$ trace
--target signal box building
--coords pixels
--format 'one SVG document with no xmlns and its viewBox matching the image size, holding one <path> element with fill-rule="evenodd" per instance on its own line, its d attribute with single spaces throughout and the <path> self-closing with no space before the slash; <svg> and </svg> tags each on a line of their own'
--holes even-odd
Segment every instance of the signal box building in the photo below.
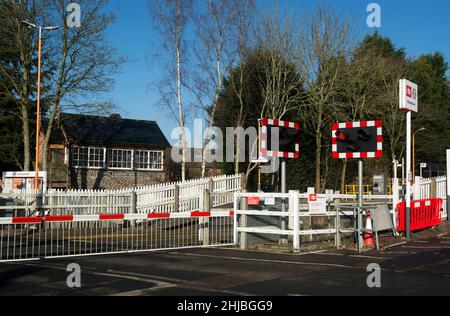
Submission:
<svg viewBox="0 0 450 316">
<path fill-rule="evenodd" d="M 171 146 L 156 122 L 152 121 L 122 119 L 119 114 L 108 117 L 92 116 L 62 113 L 55 124 L 50 140 L 48 156 L 48 188 L 71 189 L 117 189 L 149 185 L 166 182 L 165 160 L 170 158 L 170 150 Z"/>
</svg>

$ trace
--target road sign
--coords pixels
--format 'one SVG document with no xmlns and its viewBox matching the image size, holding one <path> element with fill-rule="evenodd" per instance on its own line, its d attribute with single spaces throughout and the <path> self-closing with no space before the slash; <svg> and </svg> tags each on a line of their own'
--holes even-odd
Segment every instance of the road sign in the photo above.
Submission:
<svg viewBox="0 0 450 316">
<path fill-rule="evenodd" d="M 27 191 L 33 192 L 36 190 L 35 185 L 35 172 L 3 172 L 3 193 L 9 193 Z M 42 189 L 43 193 L 47 191 L 47 172 L 39 171 L 39 189 Z"/>
<path fill-rule="evenodd" d="M 247 200 L 247 204 L 250 206 L 259 206 L 260 204 L 260 198 L 258 197 L 248 197 Z"/>
<path fill-rule="evenodd" d="M 409 111 L 417 113 L 418 111 L 418 88 L 417 84 L 415 84 L 405 79 L 401 79 L 403 80 L 400 80 L 400 109 Z"/>
<path fill-rule="evenodd" d="M 300 133 L 300 127 L 299 123 L 289 122 L 278 120 L 266 119 L 262 119 L 261 138 L 261 142 L 260 157 L 274 157 L 283 158 L 298 159 L 300 154 L 300 143 L 299 139 Z"/>
<path fill-rule="evenodd" d="M 265 196 L 264 201 L 265 206 L 274 206 L 276 204 L 275 197 L 266 197 Z"/>
<path fill-rule="evenodd" d="M 322 195 L 312 194 L 309 197 L 309 212 L 311 216 L 315 216 L 326 215 L 327 213 L 327 199 L 326 195 Z"/>
<path fill-rule="evenodd" d="M 354 122 L 333 124 L 332 129 L 332 157 L 335 159 L 356 159 L 377 158 L 381 158 L 383 153 L 383 146 L 382 125 L 382 121 L 370 121 L 368 122 Z"/>
</svg>

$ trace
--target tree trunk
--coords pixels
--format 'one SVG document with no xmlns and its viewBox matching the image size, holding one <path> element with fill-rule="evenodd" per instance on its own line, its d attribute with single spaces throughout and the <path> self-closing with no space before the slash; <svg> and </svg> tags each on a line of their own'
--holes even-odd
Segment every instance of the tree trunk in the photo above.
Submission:
<svg viewBox="0 0 450 316">
<path fill-rule="evenodd" d="M 56 104 L 50 114 L 50 115 L 47 128 L 45 132 L 44 143 L 43 141 L 42 152 L 42 170 L 44 171 L 48 171 L 48 148 L 52 130 L 53 124 L 55 119 L 58 106 Z"/>
<path fill-rule="evenodd" d="M 28 110 L 26 106 L 27 105 L 22 104 L 21 109 L 22 128 L 23 132 L 24 157 L 24 161 L 23 168 L 24 171 L 30 171 L 31 163 L 31 158 L 30 160 L 31 155 L 30 150 L 30 138 L 29 123 L 29 119 Z"/>
<path fill-rule="evenodd" d="M 240 137 L 239 133 L 236 137 L 236 145 L 235 152 L 236 150 L 235 159 L 235 174 L 238 175 L 240 171 L 239 157 L 240 147 Z M 227 150 L 232 150 L 228 148 L 227 148 Z"/>
<path fill-rule="evenodd" d="M 343 165 L 342 167 L 341 180 L 341 194 L 345 194 L 346 176 L 347 167 L 348 163 L 347 159 L 346 159 L 342 161 Z"/>
<path fill-rule="evenodd" d="M 321 139 L 321 133 L 319 132 L 320 133 L 316 133 L 316 156 L 315 169 L 316 167 L 315 176 L 315 187 L 316 193 L 320 193 L 321 191 Z"/>
<path fill-rule="evenodd" d="M 181 87 L 182 83 L 181 78 L 181 22 L 181 11 L 180 4 L 177 0 L 176 6 L 177 14 L 176 12 L 177 17 L 176 46 L 176 52 L 177 74 L 177 99 L 179 115 L 179 123 L 181 130 L 181 139 L 182 161 L 181 168 L 182 178 L 182 182 L 186 182 L 186 144 L 184 126 L 184 116 L 182 102 L 182 91 Z"/>
</svg>

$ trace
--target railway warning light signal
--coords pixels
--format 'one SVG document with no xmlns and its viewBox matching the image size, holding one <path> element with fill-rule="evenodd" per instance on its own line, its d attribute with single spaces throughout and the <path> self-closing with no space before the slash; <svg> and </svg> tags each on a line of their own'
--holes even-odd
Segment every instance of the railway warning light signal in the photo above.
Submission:
<svg viewBox="0 0 450 316">
<path fill-rule="evenodd" d="M 382 144 L 383 140 L 382 133 L 382 121 L 371 121 L 369 122 L 350 122 L 333 124 L 332 129 L 332 150 L 333 158 L 338 159 L 355 159 L 378 158 L 382 157 Z"/>
</svg>

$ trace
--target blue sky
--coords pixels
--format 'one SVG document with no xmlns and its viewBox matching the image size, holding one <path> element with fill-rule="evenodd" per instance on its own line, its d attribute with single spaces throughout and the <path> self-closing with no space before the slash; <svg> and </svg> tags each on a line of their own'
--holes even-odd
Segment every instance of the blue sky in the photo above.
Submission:
<svg viewBox="0 0 450 316">
<path fill-rule="evenodd" d="M 153 29 L 147 4 L 147 0 L 111 0 L 110 9 L 117 17 L 117 22 L 109 28 L 107 35 L 112 45 L 118 49 L 120 54 L 128 58 L 128 62 L 122 66 L 121 73 L 117 76 L 115 89 L 106 97 L 119 107 L 122 116 L 137 119 L 154 119 L 157 111 L 159 124 L 170 142 L 175 143 L 170 138 L 171 131 L 177 124 L 170 116 L 167 110 L 158 103 L 159 97 L 158 92 L 151 86 L 157 83 L 161 75 L 161 70 L 158 61 L 151 57 L 158 45 L 159 37 L 157 32 Z M 450 0 L 434 0 L 430 1 L 418 0 L 333 0 L 279 0 L 280 9 L 301 14 L 303 10 L 314 7 L 317 3 L 330 4 L 345 15 L 353 16 L 358 31 L 361 36 L 376 31 L 367 27 L 366 22 L 368 14 L 366 10 L 368 4 L 374 2 L 380 4 L 382 9 L 382 27 L 378 30 L 382 35 L 390 37 L 398 47 L 405 47 L 409 57 L 416 57 L 425 53 L 440 51 L 450 60 L 450 20 L 448 16 L 450 9 Z M 258 6 L 263 10 L 272 10 L 275 6 L 275 0 L 256 0 Z M 200 3 L 204 0 L 193 0 Z"/>
</svg>

